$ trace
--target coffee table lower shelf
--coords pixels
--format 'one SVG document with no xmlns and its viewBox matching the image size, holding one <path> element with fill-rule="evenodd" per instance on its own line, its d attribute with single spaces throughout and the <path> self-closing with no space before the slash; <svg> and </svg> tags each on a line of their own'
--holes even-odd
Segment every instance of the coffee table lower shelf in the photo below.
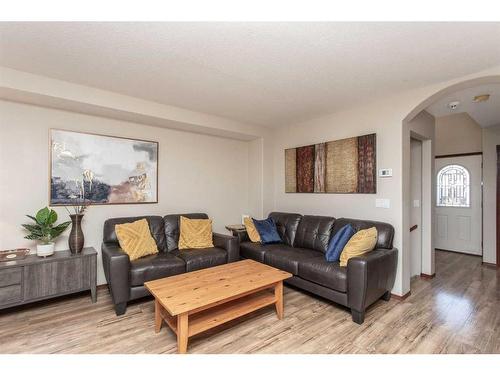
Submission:
<svg viewBox="0 0 500 375">
<path fill-rule="evenodd" d="M 189 311 L 175 316 L 170 315 L 157 299 L 155 299 L 155 333 L 160 332 L 163 320 L 170 327 L 177 336 L 178 348 L 178 353 L 186 353 L 188 338 L 245 315 L 270 305 L 275 305 L 277 315 L 279 319 L 283 319 L 283 283 L 279 282 L 270 289 L 261 290 L 256 292 L 215 305 L 209 306 L 202 310 Z"/>
</svg>

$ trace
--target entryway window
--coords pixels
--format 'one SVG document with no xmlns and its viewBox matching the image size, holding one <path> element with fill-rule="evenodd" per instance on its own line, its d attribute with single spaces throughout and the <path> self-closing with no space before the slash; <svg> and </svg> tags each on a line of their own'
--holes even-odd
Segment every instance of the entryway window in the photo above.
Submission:
<svg viewBox="0 0 500 375">
<path fill-rule="evenodd" d="M 438 172 L 437 179 L 437 206 L 450 207 L 470 207 L 470 176 L 468 170 L 462 166 L 458 165 L 446 165 Z"/>
</svg>

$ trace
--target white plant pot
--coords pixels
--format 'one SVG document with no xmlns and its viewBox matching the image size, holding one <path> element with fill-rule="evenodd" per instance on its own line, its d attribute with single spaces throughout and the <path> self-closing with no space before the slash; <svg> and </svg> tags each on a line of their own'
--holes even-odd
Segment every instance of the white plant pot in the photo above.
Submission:
<svg viewBox="0 0 500 375">
<path fill-rule="evenodd" d="M 54 243 L 51 243 L 47 244 L 37 244 L 37 255 L 41 257 L 44 257 L 52 255 L 54 252 Z"/>
</svg>

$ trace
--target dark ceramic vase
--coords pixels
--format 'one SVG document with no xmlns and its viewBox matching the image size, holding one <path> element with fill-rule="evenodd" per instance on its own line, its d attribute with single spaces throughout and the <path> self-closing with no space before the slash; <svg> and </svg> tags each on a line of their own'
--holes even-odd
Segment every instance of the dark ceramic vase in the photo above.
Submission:
<svg viewBox="0 0 500 375">
<path fill-rule="evenodd" d="M 71 253 L 76 254 L 81 252 L 84 246 L 84 235 L 81 227 L 81 223 L 84 215 L 82 214 L 74 214 L 70 216 L 72 222 L 72 226 L 68 242 L 69 242 L 69 246 Z"/>
</svg>

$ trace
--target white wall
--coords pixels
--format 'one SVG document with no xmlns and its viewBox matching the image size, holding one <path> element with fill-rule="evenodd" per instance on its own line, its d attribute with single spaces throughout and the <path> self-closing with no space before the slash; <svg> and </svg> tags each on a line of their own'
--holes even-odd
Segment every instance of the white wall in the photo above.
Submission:
<svg viewBox="0 0 500 375">
<path fill-rule="evenodd" d="M 445 155 L 465 153 L 478 152 L 482 152 L 482 130 L 479 124 L 466 113 L 459 113 L 436 118 L 436 142 L 435 149 L 436 155 Z"/>
<path fill-rule="evenodd" d="M 25 216 L 48 204 L 49 188 L 48 176 L 49 128 L 56 128 L 159 141 L 159 204 L 113 205 L 93 206 L 88 209 L 83 222 L 83 228 L 86 238 L 85 245 L 94 247 L 100 252 L 103 222 L 110 217 L 191 212 L 205 212 L 214 219 L 214 230 L 225 233 L 224 225 L 240 222 L 242 213 L 262 211 L 262 192 L 255 188 L 262 185 L 260 181 L 253 185 L 249 185 L 249 179 L 262 174 L 261 170 L 253 165 L 263 152 L 259 144 L 251 146 L 249 142 L 179 131 L 28 105 L 4 101 L 0 101 L 0 168 L 2 181 L 0 185 L 0 248 L 34 247 L 34 242 L 23 239 L 24 234 L 20 224 L 28 221 Z M 56 244 L 58 250 L 67 248 L 68 229 Z M 98 260 L 98 283 L 105 283 L 100 256 Z M 62 208 L 56 208 L 61 220 L 68 220 L 66 211 Z M 249 169 L 250 161 L 253 169 Z"/>
<path fill-rule="evenodd" d="M 497 176 L 497 159 L 496 146 L 500 144 L 500 125 L 489 128 L 484 128 L 482 132 L 483 152 L 483 261 L 487 263 L 497 263 L 496 254 L 496 194 L 497 184 L 496 180 Z"/>
<path fill-rule="evenodd" d="M 4 99 L 79 112 L 117 119 L 169 128 L 246 140 L 250 140 L 267 134 L 266 128 L 234 121 L 226 118 L 141 99 L 118 93 L 24 72 L 0 66 L 0 99 Z"/>
<path fill-rule="evenodd" d="M 249 210 L 245 214 L 255 217 L 263 217 L 263 202 L 262 198 L 263 190 L 263 178 L 262 173 L 264 160 L 263 149 L 263 138 L 259 138 L 249 142 L 248 155 L 248 175 L 249 173 L 248 182 L 248 205 Z"/>
</svg>

